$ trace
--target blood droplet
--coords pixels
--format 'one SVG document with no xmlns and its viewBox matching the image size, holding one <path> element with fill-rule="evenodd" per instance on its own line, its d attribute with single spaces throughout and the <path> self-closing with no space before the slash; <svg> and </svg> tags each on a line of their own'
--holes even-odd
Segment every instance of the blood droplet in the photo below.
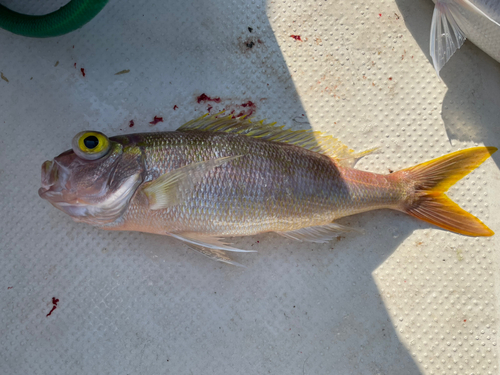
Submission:
<svg viewBox="0 0 500 375">
<path fill-rule="evenodd" d="M 149 124 L 154 125 L 155 125 L 160 122 L 163 122 L 163 117 L 159 117 L 155 116 L 153 120 L 154 121 L 149 122 Z"/>
<path fill-rule="evenodd" d="M 248 107 L 255 106 L 255 104 L 253 102 L 249 101 L 240 105 L 243 107 Z"/>
<path fill-rule="evenodd" d="M 57 308 L 57 305 L 59 301 L 60 300 L 54 297 L 52 297 L 52 302 L 53 306 L 49 313 L 45 316 L 47 317 L 51 315 L 53 311 Z"/>
<path fill-rule="evenodd" d="M 134 120 L 130 120 L 129 125 L 129 127 L 133 127 L 135 125 Z"/>
<path fill-rule="evenodd" d="M 290 35 L 290 37 L 298 41 L 302 41 L 302 40 L 300 35 Z"/>
<path fill-rule="evenodd" d="M 201 95 L 197 97 L 197 101 L 198 103 L 210 101 L 217 103 L 220 103 L 221 101 L 220 97 L 212 98 L 208 96 L 204 93 L 201 94 Z"/>
<path fill-rule="evenodd" d="M 86 74 L 85 75 L 85 71 L 84 68 L 82 68 L 80 69 L 83 76 L 84 78 Z"/>
<path fill-rule="evenodd" d="M 178 108 L 178 106 L 176 105 L 174 105 L 173 110 L 179 109 Z"/>
</svg>

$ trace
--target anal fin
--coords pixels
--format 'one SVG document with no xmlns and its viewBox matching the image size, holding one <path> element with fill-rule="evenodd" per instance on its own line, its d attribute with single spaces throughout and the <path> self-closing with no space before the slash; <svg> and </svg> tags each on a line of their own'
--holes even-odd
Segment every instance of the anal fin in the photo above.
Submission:
<svg viewBox="0 0 500 375">
<path fill-rule="evenodd" d="M 334 223 L 324 225 L 320 226 L 315 226 L 303 228 L 297 230 L 284 232 L 276 232 L 285 237 L 300 241 L 312 242 L 319 243 L 325 243 L 329 241 L 338 236 L 339 233 L 346 232 L 359 231 L 349 227 Z"/>
</svg>

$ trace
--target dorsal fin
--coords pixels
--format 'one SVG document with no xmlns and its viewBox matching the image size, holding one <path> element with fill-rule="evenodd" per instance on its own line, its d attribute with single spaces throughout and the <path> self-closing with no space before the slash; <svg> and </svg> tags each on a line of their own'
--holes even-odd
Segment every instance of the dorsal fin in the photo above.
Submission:
<svg viewBox="0 0 500 375">
<path fill-rule="evenodd" d="M 301 130 L 294 131 L 288 129 L 284 129 L 284 126 L 276 126 L 276 123 L 264 123 L 264 119 L 255 123 L 251 118 L 229 116 L 223 116 L 223 112 L 212 115 L 206 114 L 196 119 L 190 121 L 180 127 L 177 131 L 194 131 L 221 132 L 239 134 L 266 140 L 291 144 L 302 147 L 311 151 L 317 152 L 333 158 L 341 165 L 351 167 L 360 158 L 376 150 L 372 149 L 360 153 L 356 153 L 337 139 L 329 135 L 325 135 L 319 131 Z"/>
</svg>

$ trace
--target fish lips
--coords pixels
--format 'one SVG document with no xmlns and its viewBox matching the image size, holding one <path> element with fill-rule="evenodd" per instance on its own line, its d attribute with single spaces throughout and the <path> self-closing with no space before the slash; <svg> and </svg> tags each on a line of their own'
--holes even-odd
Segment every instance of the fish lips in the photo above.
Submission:
<svg viewBox="0 0 500 375">
<path fill-rule="evenodd" d="M 78 201 L 78 198 L 64 189 L 67 177 L 66 168 L 55 159 L 52 161 L 46 161 L 42 164 L 41 171 L 41 186 L 38 191 L 40 197 L 50 202 L 53 206 L 69 215 L 74 219 L 86 215 L 86 204 Z"/>
<path fill-rule="evenodd" d="M 42 187 L 38 190 L 41 197 L 45 199 L 40 193 L 44 191 L 48 191 L 57 181 L 58 177 L 58 172 L 57 168 L 54 168 L 54 162 L 47 160 L 42 164 L 41 171 L 41 183 Z"/>
</svg>

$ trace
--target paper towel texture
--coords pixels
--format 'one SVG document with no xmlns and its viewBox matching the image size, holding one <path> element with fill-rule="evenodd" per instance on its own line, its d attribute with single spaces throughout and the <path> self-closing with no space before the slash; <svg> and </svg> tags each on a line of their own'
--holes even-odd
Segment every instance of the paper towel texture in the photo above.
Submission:
<svg viewBox="0 0 500 375">
<path fill-rule="evenodd" d="M 468 41 L 443 69 L 440 82 L 427 55 L 433 2 L 407 0 L 342 2 L 315 0 L 111 1 L 93 20 L 78 31 L 53 39 L 31 39 L 0 32 L 0 106 L 0 257 L 0 374 L 498 374 L 500 177 L 498 153 L 453 188 L 449 196 L 499 234 L 490 238 L 470 238 L 442 231 L 398 212 L 380 211 L 345 218 L 340 223 L 364 229 L 364 234 L 347 234 L 328 244 L 300 243 L 271 234 L 234 240 L 237 247 L 258 250 L 256 254 L 237 254 L 234 259 L 248 267 L 244 269 L 213 262 L 168 237 L 126 232 L 107 232 L 76 223 L 38 197 L 41 163 L 69 148 L 73 135 L 88 128 L 112 135 L 136 132 L 170 130 L 208 111 L 242 111 L 295 128 L 326 131 L 358 151 L 379 145 L 381 152 L 365 157 L 357 168 L 385 174 L 472 145 L 500 146 L 500 65 Z M 66 1 L 5 0 L 1 3 L 23 13 L 42 14 L 58 8 Z M 164 120 L 152 126 L 155 116 Z"/>
</svg>

